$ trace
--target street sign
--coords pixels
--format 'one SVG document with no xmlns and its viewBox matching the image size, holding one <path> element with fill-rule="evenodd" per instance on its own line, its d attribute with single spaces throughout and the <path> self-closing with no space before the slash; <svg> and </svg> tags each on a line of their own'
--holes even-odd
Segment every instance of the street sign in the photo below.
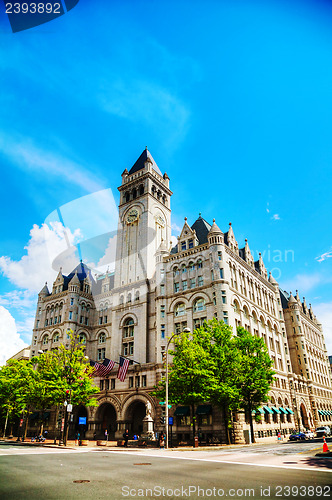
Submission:
<svg viewBox="0 0 332 500">
<path fill-rule="evenodd" d="M 170 422 L 168 422 L 171 427 L 173 424 L 173 417 L 169 417 L 168 420 Z"/>
<path fill-rule="evenodd" d="M 68 404 L 67 407 L 67 412 L 72 412 L 72 404 Z"/>
<path fill-rule="evenodd" d="M 165 402 L 159 402 L 160 405 L 165 405 Z M 168 407 L 169 409 L 172 408 L 172 405 L 168 404 Z"/>
</svg>

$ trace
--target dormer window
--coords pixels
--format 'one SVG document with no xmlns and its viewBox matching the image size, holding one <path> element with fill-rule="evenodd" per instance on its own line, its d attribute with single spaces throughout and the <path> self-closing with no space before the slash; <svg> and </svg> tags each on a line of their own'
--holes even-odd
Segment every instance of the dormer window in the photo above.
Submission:
<svg viewBox="0 0 332 500">
<path fill-rule="evenodd" d="M 186 250 L 187 246 L 186 248 L 186 241 L 183 241 L 181 244 L 181 249 L 182 251 Z"/>
<path fill-rule="evenodd" d="M 191 249 L 194 247 L 194 243 L 193 239 L 189 239 L 188 244 L 188 248 Z"/>
</svg>

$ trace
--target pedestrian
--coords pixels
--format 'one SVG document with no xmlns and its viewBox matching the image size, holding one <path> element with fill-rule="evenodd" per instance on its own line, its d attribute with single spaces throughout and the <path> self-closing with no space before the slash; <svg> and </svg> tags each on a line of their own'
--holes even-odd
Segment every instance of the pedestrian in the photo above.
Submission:
<svg viewBox="0 0 332 500">
<path fill-rule="evenodd" d="M 165 446 L 165 437 L 163 431 L 160 435 L 159 440 L 159 445 L 160 449 L 163 449 Z"/>
<path fill-rule="evenodd" d="M 123 437 L 125 442 L 124 446 L 127 447 L 128 445 L 129 436 L 129 432 L 128 429 L 126 429 L 123 435 Z"/>
<path fill-rule="evenodd" d="M 202 443 L 202 432 L 200 426 L 198 429 L 198 435 L 199 445 L 203 444 Z"/>
</svg>

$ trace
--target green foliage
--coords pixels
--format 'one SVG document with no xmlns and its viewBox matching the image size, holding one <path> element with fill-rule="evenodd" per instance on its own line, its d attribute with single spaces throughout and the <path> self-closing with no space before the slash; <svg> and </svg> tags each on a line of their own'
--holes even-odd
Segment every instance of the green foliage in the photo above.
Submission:
<svg viewBox="0 0 332 500">
<path fill-rule="evenodd" d="M 7 365 L 0 368 L 0 411 L 2 416 L 8 415 L 10 421 L 25 410 L 32 407 L 37 410 L 44 410 L 53 406 L 60 406 L 68 398 L 73 405 L 97 406 L 97 401 L 91 397 L 99 391 L 91 379 L 92 368 L 86 362 L 84 348 L 72 333 L 69 336 L 69 349 L 62 345 L 56 350 L 46 352 L 28 361 L 24 360 L 11 360 Z"/>
</svg>

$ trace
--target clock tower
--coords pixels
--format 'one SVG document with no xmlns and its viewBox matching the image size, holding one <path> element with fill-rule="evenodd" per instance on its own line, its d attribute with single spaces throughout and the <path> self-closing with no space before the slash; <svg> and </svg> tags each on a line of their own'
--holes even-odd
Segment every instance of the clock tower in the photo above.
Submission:
<svg viewBox="0 0 332 500">
<path fill-rule="evenodd" d="M 115 288 L 125 287 L 143 281 L 150 280 L 155 276 L 156 258 L 155 254 L 162 241 L 169 247 L 171 239 L 171 221 L 170 198 L 172 194 L 169 188 L 169 177 L 161 172 L 147 148 L 146 148 L 129 171 L 126 168 L 122 174 L 122 183 L 120 187 L 119 221 L 117 243 L 117 253 L 115 275 Z"/>
</svg>

